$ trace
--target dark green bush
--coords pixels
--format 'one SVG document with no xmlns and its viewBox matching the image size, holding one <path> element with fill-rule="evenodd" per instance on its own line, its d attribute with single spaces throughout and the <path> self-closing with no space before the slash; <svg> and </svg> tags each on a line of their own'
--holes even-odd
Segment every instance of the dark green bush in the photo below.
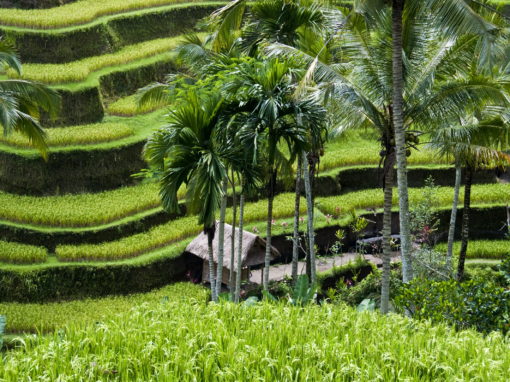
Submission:
<svg viewBox="0 0 510 382">
<path fill-rule="evenodd" d="M 394 302 L 397 309 L 402 312 L 407 310 L 415 319 L 426 319 L 437 323 L 445 322 L 459 329 L 473 328 L 484 333 L 496 330 L 506 333 L 510 328 L 510 289 L 499 286 L 490 280 L 481 280 L 477 278 L 460 283 L 453 280 L 436 282 L 417 278 L 408 284 L 403 284 L 398 288 Z"/>
</svg>

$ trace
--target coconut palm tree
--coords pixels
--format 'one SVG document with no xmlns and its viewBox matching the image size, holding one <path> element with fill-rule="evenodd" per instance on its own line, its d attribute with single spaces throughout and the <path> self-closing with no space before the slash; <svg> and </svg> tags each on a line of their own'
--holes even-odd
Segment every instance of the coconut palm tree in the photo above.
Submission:
<svg viewBox="0 0 510 382">
<path fill-rule="evenodd" d="M 395 135 L 395 150 L 397 165 L 397 177 L 399 200 L 401 246 L 403 266 L 403 279 L 405 283 L 412 279 L 411 251 L 411 236 L 409 222 L 409 205 L 407 180 L 406 135 L 404 121 L 404 90 L 405 86 L 404 73 L 404 57 L 403 52 L 405 40 L 409 38 L 406 34 L 425 11 L 432 16 L 429 22 L 443 31 L 446 36 L 456 36 L 467 33 L 483 35 L 484 43 L 487 47 L 493 38 L 495 27 L 478 15 L 470 5 L 475 2 L 464 0 L 391 0 L 392 16 L 392 110 Z M 355 2 L 355 7 L 374 13 L 387 6 L 388 1 L 359 0 Z M 475 3 L 481 3 L 483 8 L 483 1 Z"/>
<path fill-rule="evenodd" d="M 40 124 L 41 110 L 49 113 L 52 117 L 56 116 L 60 106 L 60 97 L 57 92 L 43 85 L 23 80 L 0 80 L 0 123 L 5 134 L 9 134 L 14 131 L 16 131 L 26 136 L 34 146 L 40 150 L 45 159 L 47 156 L 47 146 L 45 142 L 45 133 Z M 0 40 L 0 63 L 4 69 L 11 69 L 21 76 L 22 72 L 22 67 L 13 48 L 3 40 Z"/>
<path fill-rule="evenodd" d="M 331 54 L 320 56 L 280 44 L 275 44 L 269 48 L 271 54 L 299 57 L 309 69 L 307 77 L 318 83 L 320 91 L 330 99 L 331 109 L 340 132 L 345 129 L 364 127 L 374 128 L 380 133 L 384 194 L 383 263 L 382 312 L 386 311 L 389 292 L 390 240 L 393 179 L 393 168 L 397 161 L 396 127 L 394 122 L 393 89 L 392 45 L 388 43 L 392 37 L 392 15 L 389 9 L 373 14 L 353 14 L 349 16 L 349 22 L 334 46 L 338 51 L 335 55 L 341 58 L 337 63 L 323 62 L 321 57 L 335 57 Z M 453 76 L 456 71 L 469 68 L 472 52 L 478 40 L 471 36 L 446 40 L 438 30 L 430 26 L 429 15 L 423 13 L 421 19 L 415 19 L 416 24 L 408 28 L 403 51 L 407 58 L 404 73 L 404 125 L 406 133 L 406 156 L 418 142 L 417 131 L 427 129 L 438 120 L 450 120 L 463 114 L 467 107 L 489 99 L 506 103 L 501 84 L 489 78 L 457 78 Z"/>
<path fill-rule="evenodd" d="M 156 171 L 159 178 L 162 203 L 165 209 L 170 212 L 179 212 L 177 193 L 182 184 L 186 184 L 186 193 L 187 211 L 198 214 L 198 222 L 203 226 L 203 230 L 208 239 L 209 266 L 212 300 L 217 301 L 218 296 L 215 282 L 221 283 L 221 279 L 216 279 L 213 252 L 213 243 L 216 225 L 216 215 L 224 195 L 223 183 L 227 176 L 227 169 L 224 161 L 229 155 L 230 148 L 224 145 L 220 138 L 218 124 L 221 118 L 223 99 L 217 93 L 197 90 L 197 88 L 189 87 L 178 104 L 172 108 L 168 115 L 168 124 L 157 131 L 149 138 L 145 146 L 144 153 L 146 160 Z"/>
</svg>

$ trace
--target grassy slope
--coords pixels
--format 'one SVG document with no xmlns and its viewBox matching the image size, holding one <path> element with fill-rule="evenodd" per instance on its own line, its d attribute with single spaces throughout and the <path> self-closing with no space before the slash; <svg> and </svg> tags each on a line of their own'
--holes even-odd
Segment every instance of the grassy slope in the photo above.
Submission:
<svg viewBox="0 0 510 382">
<path fill-rule="evenodd" d="M 168 303 L 151 302 L 132 309 L 121 316 L 84 327 L 80 324 L 72 325 L 66 331 L 33 340 L 20 350 L 8 353 L 0 367 L 0 376 L 7 381 L 35 378 L 74 380 L 85 378 L 91 380 L 130 380 L 187 381 L 196 380 L 219 381 L 305 381 L 377 380 L 442 381 L 465 380 L 506 381 L 510 367 L 510 354 L 507 340 L 497 333 L 486 337 L 472 331 L 457 332 L 443 325 L 433 326 L 428 323 L 421 323 L 396 315 L 382 316 L 376 313 L 359 313 L 348 307 L 327 305 L 302 308 L 282 305 L 262 304 L 250 307 L 225 303 L 211 304 L 169 299 Z"/>
</svg>

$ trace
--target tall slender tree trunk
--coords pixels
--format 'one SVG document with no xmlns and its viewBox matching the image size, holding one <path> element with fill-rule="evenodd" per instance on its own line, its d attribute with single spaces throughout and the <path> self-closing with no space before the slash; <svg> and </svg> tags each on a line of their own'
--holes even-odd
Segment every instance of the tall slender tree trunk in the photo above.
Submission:
<svg viewBox="0 0 510 382">
<path fill-rule="evenodd" d="M 242 264 L 243 240 L 244 218 L 244 203 L 245 199 L 244 190 L 241 190 L 240 198 L 239 215 L 239 232 L 237 250 L 236 274 L 236 278 L 235 295 L 234 300 L 236 303 L 240 301 L 241 280 Z"/>
<path fill-rule="evenodd" d="M 315 242 L 314 221 L 314 215 L 313 204 L 312 189 L 310 173 L 308 163 L 307 154 L 303 151 L 304 173 L 304 178 L 305 190 L 307 205 L 307 221 L 308 243 L 308 256 L 310 263 L 310 280 L 313 286 L 315 284 L 316 280 Z"/>
<path fill-rule="evenodd" d="M 218 253 L 217 266 L 216 289 L 216 296 L 220 295 L 221 291 L 223 276 L 223 267 L 225 240 L 224 241 L 225 223 L 225 219 L 227 203 L 227 193 L 228 181 L 226 178 L 223 183 L 223 196 L 220 209 L 220 215 L 218 237 Z"/>
<path fill-rule="evenodd" d="M 473 169 L 469 164 L 465 170 L 465 179 L 464 202 L 461 238 L 461 246 L 458 263 L 457 272 L 457 280 L 461 280 L 464 275 L 464 269 L 466 256 L 468 247 L 469 233 L 470 204 L 471 194 L 471 190 L 473 174 Z"/>
<path fill-rule="evenodd" d="M 448 235 L 448 240 L 446 260 L 446 265 L 450 275 L 452 274 L 453 266 L 452 267 L 453 249 L 456 223 L 458 207 L 458 203 L 461 184 L 461 179 L 462 169 L 460 164 L 456 163 L 455 172 L 455 181 L 453 202 Z"/>
<path fill-rule="evenodd" d="M 391 262 L 391 244 L 392 222 L 392 204 L 394 181 L 394 161 L 395 163 L 394 153 L 390 153 L 387 159 L 387 163 L 385 165 L 384 188 L 384 201 L 383 224 L 383 228 L 382 232 L 383 236 L 383 252 L 382 257 L 383 267 L 381 289 L 381 304 L 380 309 L 382 314 L 387 314 L 389 310 L 390 288 Z"/>
<path fill-rule="evenodd" d="M 403 108 L 404 104 L 403 95 L 403 35 L 402 37 L 404 0 L 393 0 L 392 24 L 393 46 L 393 56 L 392 60 L 393 72 L 393 121 L 395 132 L 396 149 L 397 171 L 397 177 L 399 204 L 400 235 L 401 239 L 402 269 L 404 283 L 409 282 L 413 278 L 411 252 L 412 248 L 409 217 L 409 208 L 406 149 L 405 134 L 403 115 Z"/>
<path fill-rule="evenodd" d="M 204 230 L 207 235 L 208 243 L 208 251 L 209 273 L 211 293 L 211 297 L 212 301 L 216 302 L 217 300 L 215 280 L 215 268 L 214 263 L 213 246 L 213 242 L 215 234 L 215 225 Z"/>
<path fill-rule="evenodd" d="M 295 197 L 294 225 L 293 238 L 292 266 L 292 280 L 294 286 L 297 280 L 298 274 L 298 268 L 299 246 L 299 223 L 301 191 L 301 186 L 302 162 L 302 156 L 298 156 L 298 161 L 296 174 Z"/>
<path fill-rule="evenodd" d="M 268 292 L 269 286 L 269 276 L 271 256 L 272 234 L 273 207 L 274 195 L 274 191 L 276 179 L 276 170 L 271 170 L 269 189 L 268 202 L 266 234 L 266 243 L 265 258 L 263 274 L 263 289 Z"/>
<path fill-rule="evenodd" d="M 237 212 L 237 196 L 236 192 L 235 183 L 234 171 L 232 171 L 232 183 L 233 197 L 232 201 L 233 209 L 232 225 L 231 248 L 230 264 L 229 283 L 230 297 L 232 302 L 234 300 L 235 288 L 235 271 L 234 267 L 235 255 L 235 240 Z"/>
</svg>

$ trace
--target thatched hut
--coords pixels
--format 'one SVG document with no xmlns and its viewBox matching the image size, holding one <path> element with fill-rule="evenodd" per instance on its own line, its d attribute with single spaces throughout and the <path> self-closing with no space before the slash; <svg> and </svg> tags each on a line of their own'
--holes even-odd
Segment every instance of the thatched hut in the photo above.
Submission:
<svg viewBox="0 0 510 382">
<path fill-rule="evenodd" d="M 243 231 L 242 265 L 242 270 L 241 279 L 244 281 L 249 279 L 250 268 L 259 265 L 264 264 L 266 244 L 266 241 L 260 237 L 248 231 Z M 195 255 L 203 260 L 202 273 L 202 281 L 206 282 L 209 281 L 209 263 L 207 235 L 202 232 L 186 247 L 186 252 Z M 224 246 L 223 273 L 222 283 L 228 284 L 229 279 L 230 269 L 237 270 L 237 247 L 239 235 L 239 228 L 235 232 L 235 242 L 236 244 L 233 267 L 231 264 L 231 248 L 232 226 L 225 223 Z M 215 265 L 217 266 L 218 252 L 218 223 L 216 223 L 216 234 L 213 243 L 213 253 Z M 271 250 L 272 260 L 280 256 L 279 251 L 272 247 Z"/>
</svg>

